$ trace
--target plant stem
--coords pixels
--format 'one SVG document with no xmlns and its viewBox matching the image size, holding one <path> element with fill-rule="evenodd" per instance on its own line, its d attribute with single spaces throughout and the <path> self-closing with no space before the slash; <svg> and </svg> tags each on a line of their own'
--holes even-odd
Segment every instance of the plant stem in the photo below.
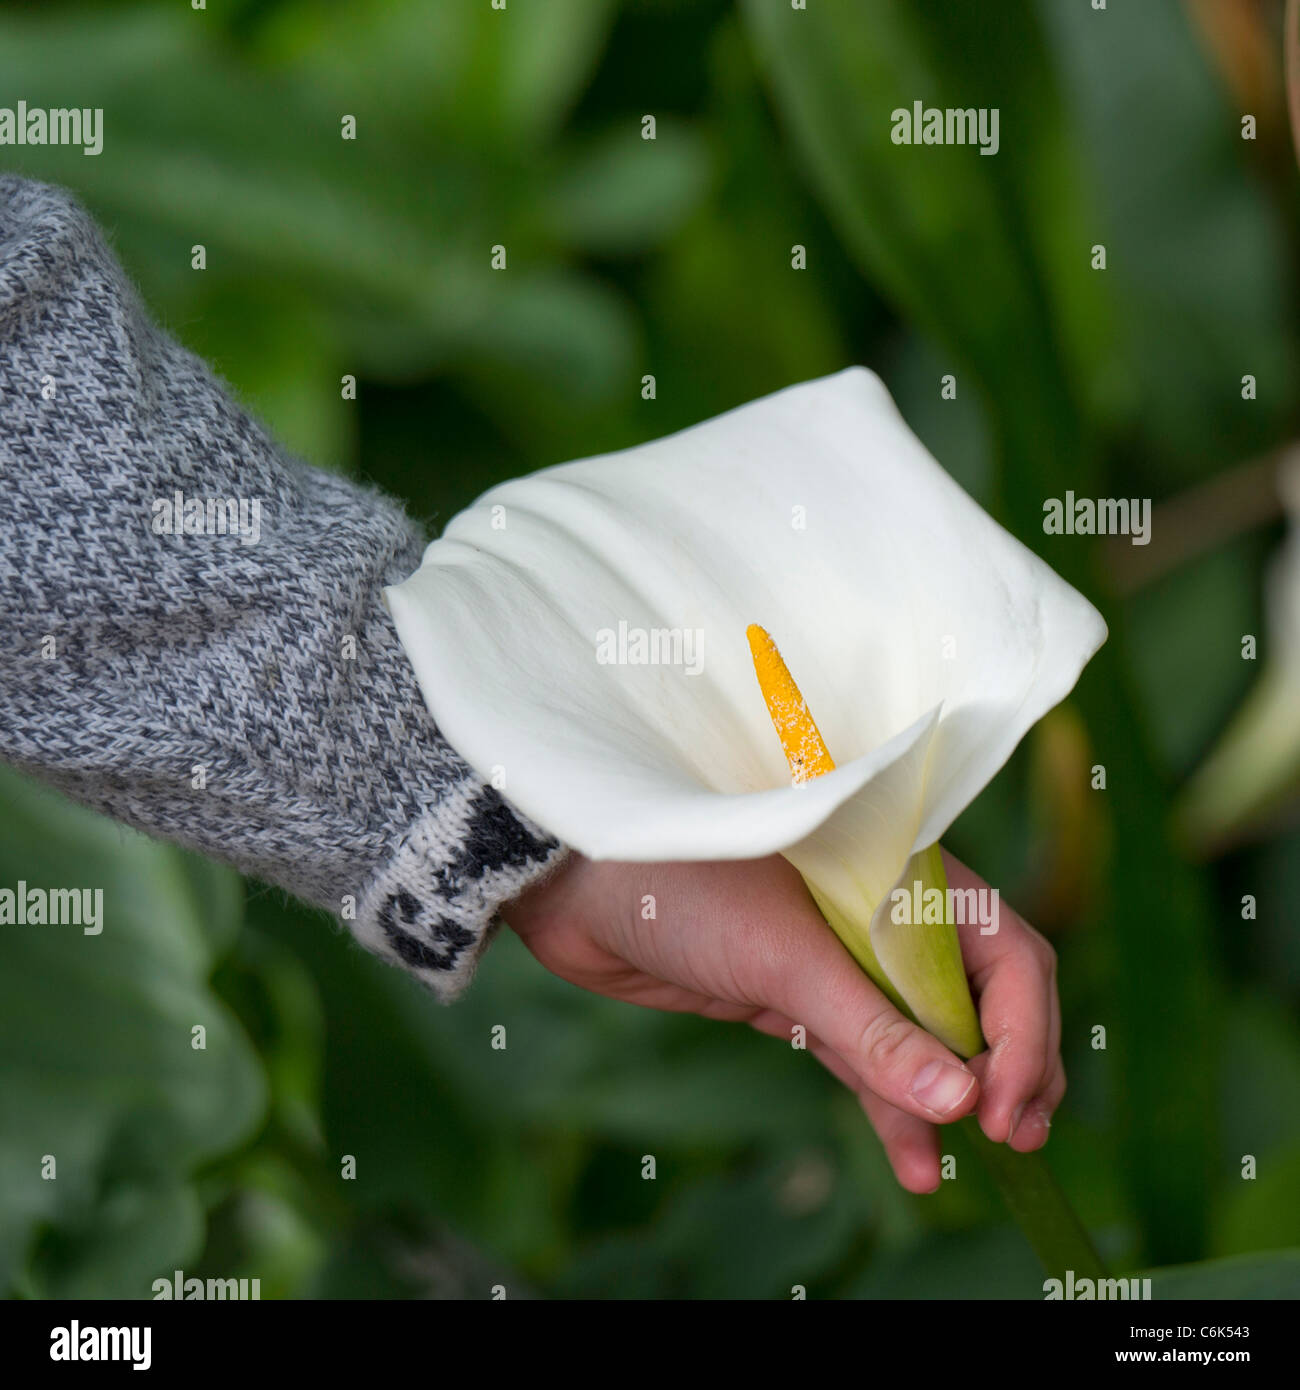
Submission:
<svg viewBox="0 0 1300 1390">
<path fill-rule="evenodd" d="M 1011 1214 L 1050 1277 L 1064 1279 L 1068 1269 L 1078 1278 L 1105 1278 L 1105 1269 L 1087 1233 L 1040 1152 L 1018 1153 L 1005 1143 L 995 1143 L 987 1138 L 973 1115 L 962 1121 L 960 1127 L 999 1190 Z M 947 876 L 938 844 L 911 861 L 923 874 L 926 887 L 937 887 L 946 894 Z M 947 923 L 956 940 L 956 923 Z"/>
<path fill-rule="evenodd" d="M 1040 1152 L 1020 1154 L 1004 1144 L 987 1139 L 973 1115 L 960 1123 L 960 1128 L 989 1173 L 1019 1227 L 1050 1277 L 1065 1280 L 1067 1270 L 1072 1270 L 1076 1278 L 1106 1278 L 1106 1270 L 1090 1238 Z"/>
</svg>

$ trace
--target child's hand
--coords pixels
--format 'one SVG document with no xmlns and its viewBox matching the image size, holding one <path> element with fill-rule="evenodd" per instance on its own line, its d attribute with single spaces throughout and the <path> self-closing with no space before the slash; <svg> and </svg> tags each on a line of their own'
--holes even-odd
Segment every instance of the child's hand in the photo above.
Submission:
<svg viewBox="0 0 1300 1390">
<path fill-rule="evenodd" d="M 1041 1147 L 1065 1088 L 1053 949 L 1004 904 L 995 935 L 959 928 L 963 954 L 989 1050 L 967 1064 L 896 1009 L 847 952 L 822 919 L 795 869 L 780 856 L 754 861 L 649 865 L 593 862 L 573 854 L 556 876 L 526 893 L 503 914 L 540 962 L 558 976 L 597 993 L 653 1008 L 747 1022 L 761 1031 L 790 1041 L 794 1024 L 805 1025 L 808 1047 L 833 1074 L 855 1091 L 887 1151 L 899 1182 L 912 1192 L 932 1192 L 940 1183 L 938 1136 L 933 1126 L 976 1112 L 986 1136 L 1023 1152 Z M 982 880 L 945 854 L 949 882 L 954 888 L 983 887 Z M 648 893 L 655 898 L 655 919 L 642 918 L 642 899 Z"/>
</svg>

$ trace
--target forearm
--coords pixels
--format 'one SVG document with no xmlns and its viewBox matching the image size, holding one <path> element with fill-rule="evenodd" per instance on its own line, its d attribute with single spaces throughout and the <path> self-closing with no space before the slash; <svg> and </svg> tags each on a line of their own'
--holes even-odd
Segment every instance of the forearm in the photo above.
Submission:
<svg viewBox="0 0 1300 1390">
<path fill-rule="evenodd" d="M 422 539 L 395 502 L 291 460 L 224 392 L 203 364 L 155 328 L 85 212 L 58 190 L 3 177 L 0 192 L 0 605 L 6 655 L 0 670 L 0 756 L 119 819 L 211 854 L 344 917 L 362 942 L 450 996 L 468 979 L 499 907 L 537 877 L 560 850 L 472 773 L 434 728 L 381 601 L 382 585 L 398 582 L 418 566 Z"/>
</svg>

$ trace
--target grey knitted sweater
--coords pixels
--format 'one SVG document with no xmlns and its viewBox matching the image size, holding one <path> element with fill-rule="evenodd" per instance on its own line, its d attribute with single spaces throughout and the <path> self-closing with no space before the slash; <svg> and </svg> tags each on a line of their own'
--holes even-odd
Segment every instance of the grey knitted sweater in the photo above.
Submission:
<svg viewBox="0 0 1300 1390">
<path fill-rule="evenodd" d="M 124 822 L 207 853 L 337 914 L 367 948 L 412 972 L 446 999 L 463 989 L 497 921 L 498 908 L 548 869 L 563 851 L 474 775 L 437 733 L 383 606 L 381 588 L 406 578 L 419 564 L 423 539 L 394 501 L 288 458 L 196 359 L 153 325 L 92 221 L 67 192 L 3 175 L 0 197 L 0 757 Z"/>
</svg>

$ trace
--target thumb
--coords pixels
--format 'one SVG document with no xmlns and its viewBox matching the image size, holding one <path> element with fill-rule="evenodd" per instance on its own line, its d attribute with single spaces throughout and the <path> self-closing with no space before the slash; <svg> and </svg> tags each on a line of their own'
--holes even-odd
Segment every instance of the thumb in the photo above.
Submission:
<svg viewBox="0 0 1300 1390">
<path fill-rule="evenodd" d="M 973 1111 L 980 1095 L 978 1078 L 955 1053 L 901 1012 L 866 975 L 809 901 L 807 913 L 779 933 L 781 959 L 772 961 L 765 980 L 759 983 L 765 995 L 761 1002 L 800 1023 L 840 1055 L 864 1085 L 883 1100 L 909 1114 L 931 1122 L 950 1122 Z"/>
</svg>

